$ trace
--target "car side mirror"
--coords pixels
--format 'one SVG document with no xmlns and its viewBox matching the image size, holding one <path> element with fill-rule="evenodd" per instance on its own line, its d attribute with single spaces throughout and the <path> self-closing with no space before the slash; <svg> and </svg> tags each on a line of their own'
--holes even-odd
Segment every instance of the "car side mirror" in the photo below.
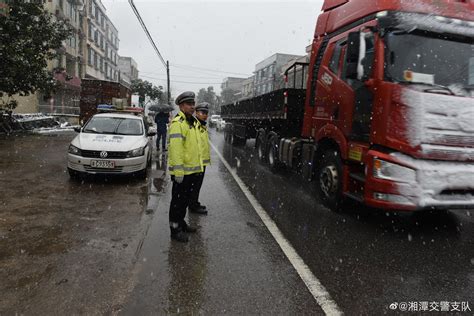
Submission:
<svg viewBox="0 0 474 316">
<path fill-rule="evenodd" d="M 80 127 L 75 127 L 73 128 L 75 132 L 80 133 L 82 128 Z"/>
</svg>

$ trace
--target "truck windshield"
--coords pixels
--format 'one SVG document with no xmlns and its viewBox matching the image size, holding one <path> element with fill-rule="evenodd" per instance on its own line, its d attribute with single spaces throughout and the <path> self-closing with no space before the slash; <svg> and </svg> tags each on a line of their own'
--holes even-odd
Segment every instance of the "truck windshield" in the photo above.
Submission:
<svg viewBox="0 0 474 316">
<path fill-rule="evenodd" d="M 424 34 L 415 34 L 391 32 L 385 38 L 387 47 L 385 67 L 387 80 L 396 82 L 419 83 L 443 86 L 448 87 L 453 90 L 457 87 L 464 89 L 472 89 L 474 82 L 474 45 L 471 38 L 470 42 L 437 37 L 431 37 Z"/>
<path fill-rule="evenodd" d="M 88 133 L 107 134 L 130 135 L 142 135 L 143 131 L 141 121 L 136 119 L 119 118 L 107 117 L 93 117 L 87 124 L 84 128 L 82 132 Z"/>
</svg>

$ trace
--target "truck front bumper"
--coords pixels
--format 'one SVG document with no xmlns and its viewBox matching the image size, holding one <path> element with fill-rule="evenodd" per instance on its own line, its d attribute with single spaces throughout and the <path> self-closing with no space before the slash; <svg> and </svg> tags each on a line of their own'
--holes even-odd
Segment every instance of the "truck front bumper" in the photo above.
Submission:
<svg viewBox="0 0 474 316">
<path fill-rule="evenodd" d="M 386 154 L 375 151 L 369 151 L 368 158 L 364 198 L 368 205 L 379 208 L 405 210 L 410 211 L 428 209 L 474 209 L 474 163 L 466 162 L 439 161 L 415 159 L 399 153 Z M 397 165 L 389 172 L 391 176 L 381 176 L 377 171 L 379 161 L 390 162 L 390 166 Z"/>
</svg>

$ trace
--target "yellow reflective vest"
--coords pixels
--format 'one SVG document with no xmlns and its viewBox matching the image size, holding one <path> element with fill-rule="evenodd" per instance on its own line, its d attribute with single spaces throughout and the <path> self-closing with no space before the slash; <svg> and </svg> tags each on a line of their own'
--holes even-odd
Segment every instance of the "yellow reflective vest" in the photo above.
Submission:
<svg viewBox="0 0 474 316">
<path fill-rule="evenodd" d="M 210 158 L 210 152 L 209 137 L 208 130 L 206 125 L 200 123 L 199 119 L 198 122 L 198 133 L 200 140 L 201 157 L 203 166 L 205 166 L 209 165 L 211 161 Z"/>
<path fill-rule="evenodd" d="M 198 135 L 198 121 L 194 117 L 192 124 L 187 120 L 185 115 L 181 110 L 172 121 L 169 128 L 168 141 L 168 167 L 171 175 L 178 176 L 182 176 L 202 172 L 203 170 L 200 147 L 200 139 Z"/>
</svg>

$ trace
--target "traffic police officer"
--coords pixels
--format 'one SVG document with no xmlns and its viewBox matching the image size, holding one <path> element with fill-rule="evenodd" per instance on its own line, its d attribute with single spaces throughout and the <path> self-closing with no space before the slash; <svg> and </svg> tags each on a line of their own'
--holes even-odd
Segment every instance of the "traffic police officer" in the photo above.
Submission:
<svg viewBox="0 0 474 316">
<path fill-rule="evenodd" d="M 209 137 L 208 130 L 206 125 L 208 116 L 209 108 L 209 103 L 203 102 L 197 105 L 195 109 L 196 110 L 195 115 L 198 121 L 198 134 L 200 141 L 200 152 L 202 161 L 203 169 L 201 173 L 196 174 L 194 187 L 191 193 L 191 199 L 189 207 L 189 211 L 195 213 L 204 215 L 208 213 L 206 207 L 199 202 L 199 195 L 203 180 L 206 168 L 206 166 L 210 164 L 210 154 Z"/>
<path fill-rule="evenodd" d="M 169 130 L 168 163 L 170 173 L 173 184 L 172 191 L 172 199 L 170 204 L 169 219 L 172 239 L 182 242 L 188 242 L 188 233 L 196 232 L 196 228 L 189 226 L 185 221 L 186 210 L 190 202 L 191 194 L 195 182 L 196 174 L 201 173 L 203 170 L 197 127 L 198 122 L 193 115 L 195 108 L 195 93 L 187 91 L 180 94 L 176 99 L 176 103 L 179 107 L 180 111 L 171 122 Z"/>
</svg>

